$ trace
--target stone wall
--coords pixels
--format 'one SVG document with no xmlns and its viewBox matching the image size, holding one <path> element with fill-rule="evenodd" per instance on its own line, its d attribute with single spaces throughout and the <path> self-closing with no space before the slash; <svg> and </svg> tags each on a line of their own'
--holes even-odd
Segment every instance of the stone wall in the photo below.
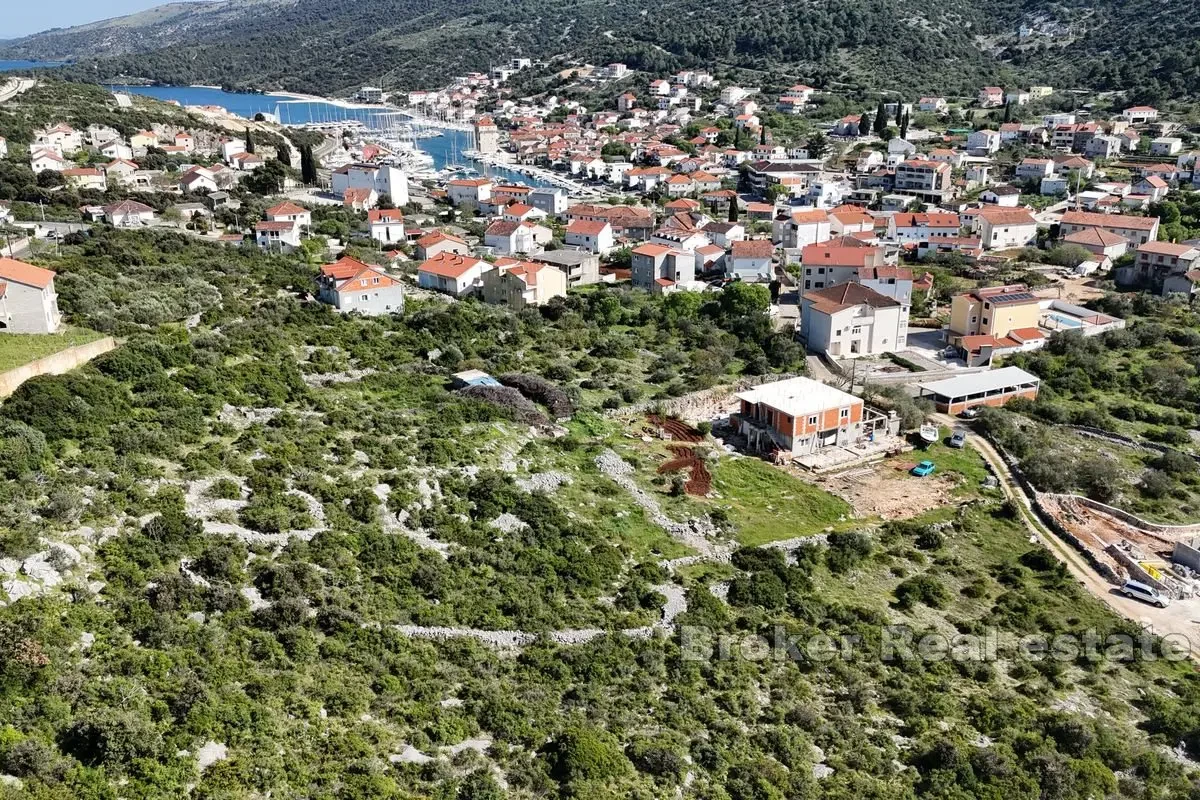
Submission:
<svg viewBox="0 0 1200 800">
<path fill-rule="evenodd" d="M 606 415 L 612 417 L 637 416 L 660 411 L 667 416 L 677 417 L 685 421 L 694 422 L 709 420 L 717 416 L 722 416 L 737 409 L 738 403 L 733 394 L 762 384 L 797 377 L 790 373 L 746 377 L 736 383 L 690 393 L 679 397 L 659 400 L 649 400 L 607 411 Z"/>
<path fill-rule="evenodd" d="M 0 398 L 9 396 L 25 381 L 41 375 L 63 374 L 84 364 L 96 357 L 110 351 L 116 347 L 116 341 L 111 337 L 105 337 L 95 341 L 63 350 L 0 374 Z"/>
</svg>

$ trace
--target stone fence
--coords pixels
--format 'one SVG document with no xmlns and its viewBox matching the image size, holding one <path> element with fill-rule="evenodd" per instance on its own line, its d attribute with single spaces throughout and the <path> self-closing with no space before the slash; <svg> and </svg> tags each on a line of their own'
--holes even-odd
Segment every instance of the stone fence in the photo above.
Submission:
<svg viewBox="0 0 1200 800">
<path fill-rule="evenodd" d="M 796 377 L 793 373 L 771 374 L 746 377 L 732 384 L 715 387 L 672 398 L 649 400 L 616 409 L 606 410 L 605 415 L 611 417 L 621 417 L 636 416 L 660 411 L 667 416 L 689 419 L 703 420 L 728 412 L 735 393 L 763 384 Z"/>
<path fill-rule="evenodd" d="M 29 379 L 42 375 L 54 375 L 66 373 L 115 348 L 117 343 L 112 337 L 106 337 L 84 344 L 68 348 L 48 356 L 33 361 L 0 374 L 0 398 L 9 396 L 22 384 Z"/>
</svg>

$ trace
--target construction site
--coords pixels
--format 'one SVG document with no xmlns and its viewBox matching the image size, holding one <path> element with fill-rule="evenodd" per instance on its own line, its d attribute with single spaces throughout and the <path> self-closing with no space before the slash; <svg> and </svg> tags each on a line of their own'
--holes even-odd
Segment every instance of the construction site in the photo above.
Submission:
<svg viewBox="0 0 1200 800">
<path fill-rule="evenodd" d="M 1177 600 L 1191 600 L 1200 592 L 1200 560 L 1190 553 L 1200 554 L 1190 546 L 1200 531 L 1200 526 L 1181 526 L 1173 528 L 1145 522 L 1117 509 L 1106 510 L 1101 504 L 1074 495 L 1042 494 L 1037 499 L 1043 511 L 1053 517 L 1077 543 L 1101 573 L 1111 580 L 1121 581 L 1126 578 L 1149 584 Z"/>
</svg>

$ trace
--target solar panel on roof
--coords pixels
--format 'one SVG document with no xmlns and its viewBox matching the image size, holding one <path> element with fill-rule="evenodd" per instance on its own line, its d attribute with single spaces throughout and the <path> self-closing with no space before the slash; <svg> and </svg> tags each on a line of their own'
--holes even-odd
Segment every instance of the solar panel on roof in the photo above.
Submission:
<svg viewBox="0 0 1200 800">
<path fill-rule="evenodd" d="M 984 299 L 994 304 L 1000 304 L 1014 302 L 1023 302 L 1036 299 L 1034 294 L 1027 292 L 1014 293 L 985 297 Z"/>
</svg>

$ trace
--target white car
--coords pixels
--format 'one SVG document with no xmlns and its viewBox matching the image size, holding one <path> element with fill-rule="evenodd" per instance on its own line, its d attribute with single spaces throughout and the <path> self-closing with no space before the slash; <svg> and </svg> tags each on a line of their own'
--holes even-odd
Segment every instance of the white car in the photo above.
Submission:
<svg viewBox="0 0 1200 800">
<path fill-rule="evenodd" d="M 1138 599 L 1165 609 L 1170 603 L 1170 598 L 1151 586 L 1134 580 L 1126 580 L 1121 589 L 1121 593 L 1127 597 Z"/>
</svg>

